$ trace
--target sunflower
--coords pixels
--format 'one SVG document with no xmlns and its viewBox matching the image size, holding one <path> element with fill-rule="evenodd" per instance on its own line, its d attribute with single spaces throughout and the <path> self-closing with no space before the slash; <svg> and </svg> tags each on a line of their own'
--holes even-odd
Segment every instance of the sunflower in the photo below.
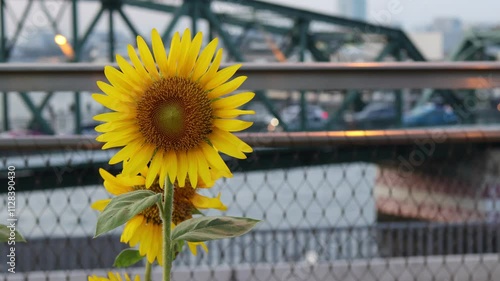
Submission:
<svg viewBox="0 0 500 281">
<path fill-rule="evenodd" d="M 110 84 L 98 80 L 97 84 L 104 94 L 93 94 L 93 99 L 113 111 L 94 116 L 95 120 L 105 122 L 94 129 L 101 133 L 96 140 L 104 142 L 103 149 L 124 147 L 109 160 L 110 165 L 129 160 L 129 164 L 123 171 L 124 175 L 133 176 L 150 162 L 151 170 L 146 179 L 146 187 L 151 187 L 159 174 L 161 187 L 167 173 L 171 183 L 176 182 L 183 188 L 188 177 L 191 186 L 196 187 L 199 178 L 205 181 L 210 181 L 209 165 L 225 177 L 232 177 L 231 173 L 218 152 L 240 159 L 246 159 L 245 153 L 252 153 L 252 148 L 231 133 L 243 130 L 251 126 L 252 122 L 233 119 L 244 114 L 254 114 L 254 111 L 237 109 L 255 97 L 253 92 L 244 92 L 227 96 L 241 86 L 247 77 L 239 76 L 230 80 L 242 64 L 235 65 L 219 70 L 222 57 L 222 48 L 216 51 L 218 39 L 214 39 L 200 52 L 203 35 L 199 32 L 192 40 L 190 30 L 186 29 L 182 36 L 177 33 L 173 36 L 168 57 L 159 33 L 154 29 L 152 33 L 152 53 L 142 37 L 137 36 L 138 56 L 132 45 L 127 46 L 131 64 L 118 54 L 116 58 L 120 70 L 106 65 L 104 72 Z"/>
<path fill-rule="evenodd" d="M 133 247 L 139 244 L 139 251 L 141 255 L 146 256 L 148 261 L 151 263 L 157 260 L 159 264 L 163 264 L 162 247 L 162 221 L 160 217 L 158 207 L 155 205 L 146 209 L 134 217 L 125 224 L 124 230 L 121 236 L 121 242 L 126 243 Z M 207 188 L 213 185 L 214 181 L 213 178 L 217 178 L 214 173 L 211 173 L 211 182 L 205 183 L 200 179 L 196 188 L 192 188 L 188 181 L 185 187 L 180 187 L 174 183 L 174 191 L 172 221 L 172 228 L 181 222 L 192 218 L 193 213 L 200 209 L 211 209 L 225 210 L 228 208 L 220 201 L 220 192 L 216 198 L 206 197 L 196 192 L 198 188 Z M 100 174 L 104 180 L 104 188 L 113 195 L 120 195 L 131 191 L 148 189 L 145 186 L 146 178 L 151 169 L 145 168 L 138 175 L 131 177 L 119 173 L 116 177 L 103 169 L 99 170 Z M 92 208 L 102 212 L 111 199 L 98 200 L 92 204 Z M 196 243 L 188 242 L 188 247 L 195 256 L 197 252 L 196 246 L 201 246 L 205 251 L 209 251 L 204 243 Z M 157 180 L 149 189 L 156 193 L 164 193 Z"/>
<path fill-rule="evenodd" d="M 88 281 L 123 281 L 123 280 L 119 273 L 115 272 L 115 273 L 112 272 L 108 272 L 108 277 L 102 277 L 94 275 L 90 276 L 88 276 Z M 125 273 L 124 276 L 125 277 L 125 281 L 130 281 L 132 280 L 129 275 Z M 134 281 L 140 281 L 140 279 L 139 275 L 136 275 L 133 280 Z"/>
</svg>

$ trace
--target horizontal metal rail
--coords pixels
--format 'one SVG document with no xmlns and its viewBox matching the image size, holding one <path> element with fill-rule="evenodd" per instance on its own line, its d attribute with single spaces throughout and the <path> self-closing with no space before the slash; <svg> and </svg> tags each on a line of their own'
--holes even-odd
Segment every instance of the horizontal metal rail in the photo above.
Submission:
<svg viewBox="0 0 500 281">
<path fill-rule="evenodd" d="M 277 64 L 245 64 L 237 74 L 249 76 L 243 87 L 255 90 L 264 89 L 289 90 L 322 90 L 345 89 L 385 89 L 418 88 L 468 89 L 491 88 L 500 87 L 500 63 L 487 62 L 433 63 L 370 63 L 297 63 Z M 103 71 L 104 65 L 76 63 L 77 64 L 0 64 L 0 91 L 97 91 L 96 81 L 105 79 Z"/>
<path fill-rule="evenodd" d="M 339 131 L 317 132 L 251 133 L 241 133 L 237 135 L 251 146 L 263 148 L 270 147 L 302 147 L 347 145 L 352 146 L 379 145 L 413 144 L 419 141 L 432 141 L 436 143 L 500 143 L 500 126 L 482 126 L 480 127 L 461 127 L 422 129 L 371 130 L 367 131 Z M 71 135 L 73 136 L 45 136 L 6 138 L 0 139 L 0 150 L 6 150 L 71 149 L 98 149 L 103 145 L 90 136 Z"/>
</svg>

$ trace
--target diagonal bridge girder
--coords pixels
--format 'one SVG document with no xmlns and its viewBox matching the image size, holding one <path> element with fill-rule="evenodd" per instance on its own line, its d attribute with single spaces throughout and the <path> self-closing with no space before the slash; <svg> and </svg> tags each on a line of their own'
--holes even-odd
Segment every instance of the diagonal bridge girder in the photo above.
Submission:
<svg viewBox="0 0 500 281">
<path fill-rule="evenodd" d="M 122 7 L 126 6 L 163 12 L 174 15 L 172 21 L 163 33 L 163 37 L 166 41 L 174 29 L 177 21 L 184 16 L 191 17 L 194 30 L 198 20 L 208 21 L 211 31 L 215 30 L 223 40 L 232 57 L 239 61 L 245 61 L 245 58 L 236 42 L 229 35 L 225 26 L 236 26 L 242 28 L 254 27 L 267 33 L 291 37 L 292 47 L 286 54 L 292 55 L 298 47 L 299 57 L 303 59 L 305 50 L 309 51 L 315 60 L 322 61 L 328 61 L 332 51 L 334 52 L 340 48 L 323 50 L 316 47 L 318 42 L 310 23 L 325 23 L 344 28 L 357 35 L 362 34 L 373 34 L 385 36 L 390 48 L 388 53 L 386 47 L 379 56 L 379 60 L 389 54 L 396 57 L 404 50 L 408 58 L 417 61 L 425 60 L 422 55 L 400 29 L 308 11 L 255 0 L 238 1 L 224 0 L 213 1 L 205 0 L 184 0 L 181 5 L 172 5 L 155 1 L 137 0 L 65 0 L 65 3 L 72 4 L 73 18 L 73 30 L 76 55 L 75 61 L 78 61 L 82 47 L 87 41 L 104 15 L 109 13 L 109 20 L 108 24 L 110 45 L 109 56 L 111 61 L 113 61 L 114 36 L 113 15 L 117 15 L 124 21 L 125 25 L 134 35 L 138 35 L 138 31 L 134 24 L 132 19 L 125 14 Z M 277 25 L 272 22 L 259 22 L 258 20 L 241 18 L 229 13 L 217 12 L 211 6 L 215 3 L 224 3 L 242 6 L 251 9 L 256 12 L 269 12 L 292 21 L 292 26 L 288 27 Z M 78 2 L 100 2 L 101 6 L 96 13 L 88 26 L 78 35 Z M 281 119 L 278 113 L 264 93 L 258 93 L 261 99 L 272 114 Z M 54 29 L 57 30 L 55 19 L 61 17 L 51 18 L 49 13 L 46 13 Z M 5 40 L 7 34 L 3 33 L 0 41 L 8 44 L 0 44 L 9 47 L 9 40 Z M 3 55 L 0 59 L 8 60 L 8 56 Z M 345 40 L 339 40 L 340 44 L 350 42 Z M 0 0 L 3 4 L 10 0 Z"/>
</svg>

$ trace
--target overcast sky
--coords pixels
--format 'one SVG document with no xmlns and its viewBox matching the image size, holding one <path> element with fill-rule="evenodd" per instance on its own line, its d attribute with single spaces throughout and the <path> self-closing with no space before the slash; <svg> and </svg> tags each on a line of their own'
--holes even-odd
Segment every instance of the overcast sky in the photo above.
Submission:
<svg viewBox="0 0 500 281">
<path fill-rule="evenodd" d="M 405 29 L 410 30 L 427 25 L 436 17 L 454 17 L 459 18 L 466 24 L 486 23 L 500 26 L 500 0 L 367 0 L 367 20 L 375 23 L 389 25 L 401 25 Z M 168 23 L 169 18 L 163 13 L 147 10 L 127 7 L 126 11 L 141 33 L 148 33 L 151 28 L 155 27 L 163 30 Z M 263 0 L 279 4 L 288 5 L 329 14 L 339 15 L 338 0 Z M 81 1 L 80 6 L 80 13 L 81 31 L 87 26 L 99 7 L 98 1 L 93 2 Z M 49 28 L 50 24 L 45 18 L 42 10 L 38 6 L 40 2 L 36 1 L 34 8 L 28 17 L 27 27 L 44 28 Z M 22 7 L 26 4 L 27 0 L 7 0 L 9 7 L 13 9 L 18 19 L 22 12 Z M 60 25 L 63 33 L 70 33 L 70 9 L 67 9 Z M 51 11 L 55 13 L 57 9 L 57 3 L 63 3 L 63 0 L 53 0 L 47 2 Z M 16 23 L 12 22 L 12 17 L 7 16 L 7 30 L 12 33 Z M 107 30 L 107 20 L 104 16 L 98 25 L 99 30 Z M 117 19 L 115 25 L 120 29 L 125 30 L 122 20 Z M 180 3 L 182 0 L 155 0 L 159 2 Z"/>
<path fill-rule="evenodd" d="M 430 23 L 434 17 L 457 17 L 461 19 L 466 23 L 481 23 L 486 22 L 500 25 L 500 0 L 367 0 L 367 15 L 369 21 L 381 21 L 381 23 L 390 20 L 389 24 L 399 23 L 403 24 L 405 28 L 412 28 L 424 25 Z M 305 1 L 287 0 L 265 0 L 269 2 L 292 5 L 330 13 L 338 13 L 337 0 L 309 0 Z"/>
</svg>

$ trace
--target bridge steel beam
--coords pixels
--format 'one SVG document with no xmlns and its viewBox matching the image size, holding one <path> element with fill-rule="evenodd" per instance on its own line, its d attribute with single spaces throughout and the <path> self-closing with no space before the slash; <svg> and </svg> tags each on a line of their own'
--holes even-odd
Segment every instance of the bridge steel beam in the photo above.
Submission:
<svg viewBox="0 0 500 281">
<path fill-rule="evenodd" d="M 5 0 L 0 0 L 0 62 L 4 62 L 7 60 L 6 43 L 7 38 L 6 29 L 6 22 L 5 18 L 6 14 L 5 12 L 6 8 L 5 4 Z"/>
<path fill-rule="evenodd" d="M 177 8 L 173 14 L 173 16 L 165 30 L 162 35 L 162 40 L 166 42 L 168 41 L 177 23 L 181 16 L 185 15 L 188 11 L 188 6 L 184 3 L 179 7 Z"/>
<path fill-rule="evenodd" d="M 447 88 L 451 90 L 466 89 L 483 89 L 500 88 L 500 67 L 498 63 L 489 62 L 434 63 L 412 62 L 414 63 L 325 63 L 311 64 L 289 63 L 285 64 L 275 63 L 263 65 L 255 64 L 244 64 L 238 73 L 249 77 L 243 85 L 246 89 L 303 90 L 334 89 L 386 89 L 409 88 L 419 89 L 428 88 Z M 100 91 L 94 81 L 106 79 L 103 72 L 104 64 L 93 64 L 80 63 L 76 64 L 51 65 L 47 64 L 0 64 L 0 83 L 3 91 Z M 359 83 L 361 78 L 364 83 Z"/>
<path fill-rule="evenodd" d="M 37 107 L 26 92 L 22 92 L 21 91 L 20 96 L 21 99 L 31 112 L 33 117 L 32 122 L 33 122 L 39 125 L 41 130 L 45 133 L 49 134 L 53 134 L 54 132 L 50 125 L 47 122 L 43 117 L 41 112 L 43 107 Z M 49 95 L 49 97 L 47 99 L 51 97 Z"/>
<path fill-rule="evenodd" d="M 18 23 L 17 24 L 14 31 L 12 39 L 7 42 L 9 43 L 6 47 L 6 61 L 10 56 L 10 54 L 14 46 L 19 38 L 25 24 L 28 18 L 28 16 L 32 8 L 34 1 L 35 0 L 29 0 L 29 1 L 23 11 Z"/>
<path fill-rule="evenodd" d="M 74 56 L 73 61 L 79 61 L 80 57 L 80 49 L 81 49 L 78 38 L 79 38 L 79 34 L 78 29 L 79 25 L 78 14 L 78 1 L 76 0 L 72 0 L 71 6 L 72 34 L 72 40 L 73 44 Z"/>
</svg>

